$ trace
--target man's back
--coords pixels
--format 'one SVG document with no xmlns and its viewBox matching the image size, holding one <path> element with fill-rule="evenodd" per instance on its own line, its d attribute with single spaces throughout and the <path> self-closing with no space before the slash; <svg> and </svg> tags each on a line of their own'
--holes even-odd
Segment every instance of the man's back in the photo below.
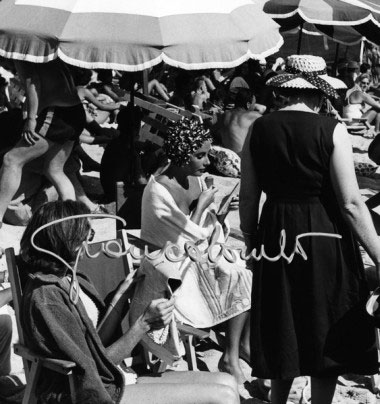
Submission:
<svg viewBox="0 0 380 404">
<path fill-rule="evenodd" d="M 262 115 L 257 112 L 240 108 L 236 108 L 232 110 L 228 110 L 224 113 L 223 118 L 221 133 L 222 143 L 223 147 L 225 147 L 234 151 L 240 155 L 245 139 L 248 134 L 251 130 L 253 122 Z"/>
</svg>

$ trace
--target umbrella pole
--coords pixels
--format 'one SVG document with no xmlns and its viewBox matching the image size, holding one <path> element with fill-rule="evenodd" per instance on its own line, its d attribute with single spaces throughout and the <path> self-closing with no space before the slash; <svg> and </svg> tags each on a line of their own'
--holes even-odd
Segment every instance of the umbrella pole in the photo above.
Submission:
<svg viewBox="0 0 380 404">
<path fill-rule="evenodd" d="M 131 134 L 129 141 L 129 150 L 130 154 L 129 169 L 129 178 L 128 180 L 129 184 L 133 184 L 133 183 L 135 179 L 135 171 L 136 167 L 135 160 L 135 153 L 134 134 L 132 129 Z M 134 117 L 135 95 L 135 90 L 134 88 L 136 83 L 133 83 L 132 89 L 130 94 L 131 98 L 130 99 L 130 103 L 132 104 L 133 112 L 131 115 L 131 127 L 133 128 L 134 127 L 134 123 L 135 115 Z"/>
<path fill-rule="evenodd" d="M 359 62 L 361 65 L 363 62 L 364 51 L 365 45 L 365 41 L 363 38 L 361 41 L 360 51 Z"/>
<path fill-rule="evenodd" d="M 298 56 L 300 54 L 302 38 L 303 22 L 302 22 L 300 26 L 298 39 L 297 52 Z"/>
<path fill-rule="evenodd" d="M 336 48 L 334 64 L 333 74 L 336 78 L 337 74 L 337 68 L 338 64 L 339 50 L 340 44 L 338 43 L 336 43 Z"/>
<path fill-rule="evenodd" d="M 148 95 L 148 81 L 149 83 L 148 76 L 148 70 L 146 69 L 142 71 L 143 75 L 143 91 L 144 95 Z"/>
</svg>

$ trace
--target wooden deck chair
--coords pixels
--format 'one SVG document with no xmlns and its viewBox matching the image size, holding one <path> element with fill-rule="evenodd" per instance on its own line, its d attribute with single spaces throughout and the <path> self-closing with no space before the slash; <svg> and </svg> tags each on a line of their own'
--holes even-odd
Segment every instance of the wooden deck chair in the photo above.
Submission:
<svg viewBox="0 0 380 404">
<path fill-rule="evenodd" d="M 212 119 L 212 116 L 201 112 L 193 112 L 148 95 L 139 96 L 134 98 L 135 105 L 143 109 L 146 113 L 143 118 L 144 125 L 140 133 L 140 139 L 145 141 L 145 138 L 152 139 L 152 137 L 157 144 L 162 144 L 162 138 L 164 138 L 167 130 L 167 125 L 168 121 L 177 122 L 185 117 L 191 119 L 196 119 L 202 122 L 205 120 Z"/>
<path fill-rule="evenodd" d="M 5 252 L 11 287 L 15 314 L 19 339 L 19 343 L 14 345 L 14 352 L 23 358 L 24 369 L 27 383 L 22 404 L 32 404 L 37 403 L 36 389 L 42 368 L 46 368 L 67 376 L 69 381 L 71 399 L 74 404 L 75 396 L 72 370 L 76 365 L 74 362 L 51 358 L 44 357 L 35 353 L 27 347 L 20 318 L 20 308 L 23 291 L 21 284 L 20 277 L 15 254 L 13 248 L 7 248 Z"/>
<path fill-rule="evenodd" d="M 23 358 L 24 368 L 27 384 L 22 404 L 33 404 L 37 402 L 36 389 L 42 368 L 46 368 L 67 376 L 70 388 L 71 401 L 75 404 L 75 395 L 73 379 L 73 370 L 76 366 L 75 362 L 45 357 L 37 354 L 28 348 L 20 318 L 20 308 L 23 291 L 15 253 L 13 248 L 9 248 L 5 251 L 13 297 L 13 301 L 19 337 L 19 343 L 14 345 L 14 352 Z M 93 281 L 101 296 L 107 298 L 109 291 L 115 288 L 125 277 L 130 271 L 128 257 L 112 258 L 107 252 L 101 251 L 99 256 L 95 258 L 84 257 L 78 269 L 88 275 Z M 153 372 L 163 371 L 167 365 L 173 365 L 175 358 L 165 349 L 153 343 L 148 337 L 144 337 L 140 343 L 144 350 L 135 357 L 130 358 L 127 362 L 127 366 L 137 363 L 142 363 Z M 108 241 L 91 245 L 90 252 L 94 254 L 104 247 Z M 116 246 L 116 242 L 123 249 L 124 239 L 120 238 L 112 241 L 108 248 L 112 251 Z M 133 296 L 133 288 L 137 280 L 133 279 L 128 290 L 129 298 Z M 124 333 L 128 326 L 127 315 L 122 324 Z M 105 315 L 113 315 L 110 311 Z M 114 276 L 110 276 L 111 270 Z M 103 324 L 104 318 L 99 327 Z"/>
<path fill-rule="evenodd" d="M 373 128 L 368 122 L 366 118 L 352 118 L 354 119 L 343 118 L 333 106 L 330 100 L 326 100 L 327 107 L 327 111 L 326 115 L 336 118 L 338 121 L 344 125 L 350 134 L 357 135 L 364 135 Z"/>
<path fill-rule="evenodd" d="M 196 346 L 198 342 L 206 339 L 210 337 L 210 330 L 206 329 L 199 329 L 192 326 L 180 323 L 177 323 L 177 327 L 179 331 L 181 340 L 183 341 L 185 349 L 185 359 L 187 363 L 189 370 L 198 370 L 197 362 L 196 357 Z M 139 249 L 144 250 L 145 246 L 147 246 L 150 253 L 151 252 L 160 249 L 159 247 L 142 239 L 136 235 L 139 231 L 134 230 L 133 233 L 131 231 L 127 231 L 128 239 L 129 244 L 134 246 Z M 139 263 L 135 261 L 135 266 L 139 266 Z"/>
<path fill-rule="evenodd" d="M 128 239 L 125 231 L 119 229 L 116 240 L 109 240 L 89 245 L 89 251 L 91 255 L 100 254 L 94 259 L 89 257 L 85 254 L 78 264 L 78 271 L 82 272 L 88 276 L 94 284 L 102 299 L 107 303 L 111 302 L 112 297 L 112 293 L 117 287 L 129 274 L 134 273 L 133 263 L 130 254 L 124 255 L 120 257 L 113 257 L 108 253 L 123 251 L 128 247 Z M 164 371 L 167 366 L 172 366 L 175 360 L 174 356 L 164 348 L 156 344 L 148 337 L 144 335 L 139 345 L 143 347 L 143 350 L 135 349 L 131 358 L 125 361 L 128 366 L 135 365 L 144 365 L 144 368 L 155 373 Z M 133 297 L 134 287 L 138 280 L 134 277 L 128 290 L 129 302 Z M 126 332 L 129 327 L 129 321 L 128 314 L 126 314 L 122 323 L 122 332 Z M 126 312 L 129 308 L 116 306 L 115 311 Z M 98 328 L 101 327 L 105 319 L 104 317 Z M 117 305 L 117 301 L 112 301 L 113 305 Z M 110 340 L 102 341 L 109 344 Z M 111 314 L 110 310 L 106 316 Z"/>
<path fill-rule="evenodd" d="M 195 348 L 198 342 L 210 338 L 218 345 L 224 345 L 224 340 L 219 333 L 211 329 L 200 329 L 184 324 L 177 324 L 177 327 L 180 332 L 185 349 L 185 357 L 189 370 L 198 370 L 196 358 L 196 352 Z M 127 230 L 128 242 L 132 245 L 142 250 L 144 250 L 146 244 L 150 252 L 160 249 L 159 247 L 140 238 L 140 233 L 139 229 L 134 229 L 133 231 Z M 220 223 L 223 223 L 228 213 L 231 200 L 239 191 L 240 185 L 240 181 L 235 184 L 235 185 L 229 194 L 228 194 L 222 199 L 217 216 Z M 121 181 L 116 184 L 116 210 L 123 218 L 123 207 L 125 207 L 126 197 L 124 190 L 124 185 Z M 141 202 L 134 214 L 141 216 Z M 137 268 L 139 265 L 139 261 L 134 263 Z"/>
</svg>

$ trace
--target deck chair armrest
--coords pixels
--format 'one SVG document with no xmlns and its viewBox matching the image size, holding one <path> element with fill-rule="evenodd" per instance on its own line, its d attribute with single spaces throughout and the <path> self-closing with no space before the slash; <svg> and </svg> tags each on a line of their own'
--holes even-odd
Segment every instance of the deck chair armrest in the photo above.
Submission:
<svg viewBox="0 0 380 404">
<path fill-rule="evenodd" d="M 157 357 L 159 359 L 167 364 L 167 365 L 172 366 L 177 359 L 174 355 L 173 355 L 165 348 L 155 343 L 146 335 L 144 335 L 140 341 L 140 343 L 143 347 L 143 348 L 147 350 Z"/>
<path fill-rule="evenodd" d="M 138 237 L 128 232 L 127 233 L 128 241 L 130 245 L 132 245 L 137 248 L 144 250 L 146 245 L 148 247 L 148 251 L 150 252 L 159 250 L 162 249 L 158 246 L 145 240 Z"/>
<path fill-rule="evenodd" d="M 185 335 L 191 335 L 196 337 L 202 340 L 207 338 L 210 336 L 210 332 L 206 330 L 200 329 L 187 325 L 181 323 L 177 323 L 177 327 L 180 334 Z"/>
<path fill-rule="evenodd" d="M 41 360 L 42 366 L 51 370 L 55 371 L 59 373 L 66 374 L 76 367 L 75 363 L 70 361 L 59 359 L 55 359 L 42 356 L 35 353 L 31 350 L 23 345 L 19 344 L 14 344 L 14 352 L 18 355 L 30 361 L 34 361 Z"/>
</svg>

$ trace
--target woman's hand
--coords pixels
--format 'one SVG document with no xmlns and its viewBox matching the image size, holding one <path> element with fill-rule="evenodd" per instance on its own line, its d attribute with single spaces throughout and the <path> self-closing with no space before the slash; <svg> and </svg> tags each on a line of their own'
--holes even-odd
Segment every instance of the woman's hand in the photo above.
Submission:
<svg viewBox="0 0 380 404">
<path fill-rule="evenodd" d="M 202 210 L 202 211 L 206 209 L 210 204 L 214 202 L 215 198 L 215 194 L 219 191 L 218 190 L 215 186 L 211 186 L 211 187 L 203 191 L 200 195 L 198 202 L 198 208 Z"/>
<path fill-rule="evenodd" d="M 25 122 L 21 137 L 30 145 L 34 145 L 39 139 L 35 132 L 36 127 L 37 123 L 35 118 L 27 118 L 26 122 Z"/>
<path fill-rule="evenodd" d="M 229 210 L 235 210 L 239 208 L 239 196 L 237 195 L 235 196 L 233 196 L 230 203 L 229 208 Z"/>
<path fill-rule="evenodd" d="M 144 328 L 148 331 L 155 329 L 160 329 L 164 327 L 169 324 L 172 318 L 172 314 L 174 309 L 174 296 L 170 300 L 162 298 L 153 300 L 149 305 L 143 314 L 140 318 Z"/>
</svg>

